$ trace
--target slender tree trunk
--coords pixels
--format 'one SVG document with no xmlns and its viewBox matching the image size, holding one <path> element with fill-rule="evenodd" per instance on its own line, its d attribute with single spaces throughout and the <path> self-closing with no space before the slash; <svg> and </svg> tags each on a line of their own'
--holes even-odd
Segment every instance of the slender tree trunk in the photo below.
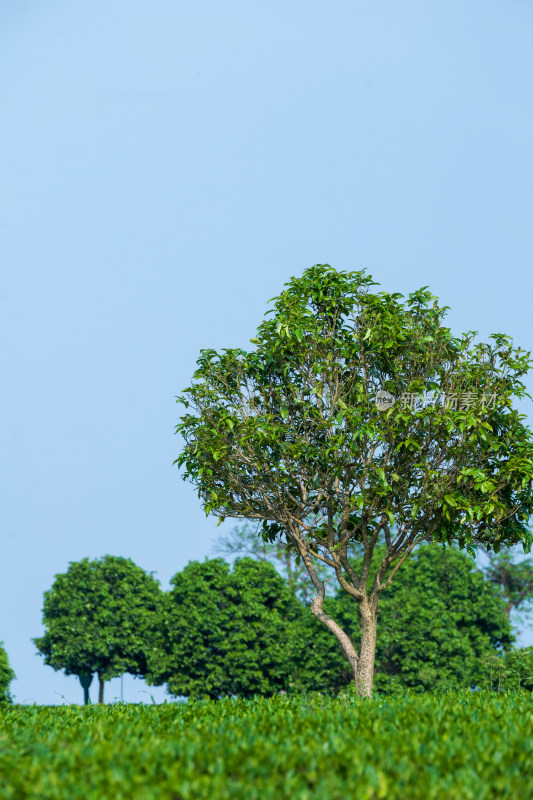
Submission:
<svg viewBox="0 0 533 800">
<path fill-rule="evenodd" d="M 101 676 L 102 675 L 98 674 L 99 684 L 99 690 L 98 701 L 101 705 L 104 701 L 104 681 Z"/>
<path fill-rule="evenodd" d="M 377 610 L 365 601 L 360 604 L 361 642 L 359 657 L 355 670 L 355 683 L 358 696 L 366 697 L 372 697 L 374 673 L 375 656 L 377 632 Z"/>
</svg>

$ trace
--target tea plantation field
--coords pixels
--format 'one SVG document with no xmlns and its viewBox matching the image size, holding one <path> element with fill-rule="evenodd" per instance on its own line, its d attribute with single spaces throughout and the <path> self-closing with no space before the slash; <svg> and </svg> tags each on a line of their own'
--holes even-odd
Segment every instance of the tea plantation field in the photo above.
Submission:
<svg viewBox="0 0 533 800">
<path fill-rule="evenodd" d="M 500 800 L 533 798 L 533 701 L 529 693 L 491 693 L 485 692 L 389 696 L 366 700 L 313 696 L 294 698 L 277 696 L 270 699 L 197 701 L 186 704 L 37 707 L 13 706 L 0 710 L 0 798 L 19 800 L 26 798 L 73 800 L 308 800 L 338 800 L 355 797 L 359 800 Z"/>
</svg>

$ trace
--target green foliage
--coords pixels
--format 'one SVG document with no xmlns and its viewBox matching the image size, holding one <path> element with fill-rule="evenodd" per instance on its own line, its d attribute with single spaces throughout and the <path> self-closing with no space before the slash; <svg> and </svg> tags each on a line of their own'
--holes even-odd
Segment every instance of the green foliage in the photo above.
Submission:
<svg viewBox="0 0 533 800">
<path fill-rule="evenodd" d="M 529 691 L 533 691 L 533 646 L 523 648 L 513 648 L 511 652 L 505 654 L 505 676 L 506 678 L 505 689 L 523 689 Z"/>
<path fill-rule="evenodd" d="M 288 584 L 276 574 L 266 559 L 275 545 L 265 543 L 255 563 L 248 558 L 236 562 L 233 574 L 222 559 L 190 564 L 173 579 L 173 589 L 168 598 L 164 624 L 151 651 L 149 680 L 153 683 L 167 683 L 172 694 L 216 697 L 227 694 L 246 696 L 284 690 L 291 694 L 310 691 L 338 692 L 350 683 L 354 675 L 338 643 L 310 613 L 309 608 L 287 594 Z M 378 618 L 375 686 L 380 691 L 389 693 L 410 687 L 422 691 L 485 685 L 485 655 L 510 648 L 513 638 L 502 600 L 468 556 L 456 549 L 425 545 L 418 548 L 383 597 Z M 325 601 L 326 612 L 339 621 L 356 643 L 360 638 L 360 624 L 356 606 L 343 592 Z M 381 559 L 383 547 L 376 549 L 375 558 Z"/>
<path fill-rule="evenodd" d="M 327 265 L 317 265 L 291 281 L 275 300 L 274 317 L 260 324 L 252 353 L 240 349 L 202 350 L 192 384 L 178 400 L 196 413 L 186 412 L 177 428 L 186 442 L 177 462 L 196 486 L 207 514 L 263 520 L 290 529 L 291 514 L 301 528 L 310 518 L 347 513 L 333 542 L 325 542 L 324 525 L 316 525 L 305 534 L 315 548 L 326 547 L 331 552 L 348 530 L 357 541 L 363 537 L 363 519 L 371 528 L 390 512 L 398 527 L 443 541 L 459 540 L 463 547 L 477 540 L 490 546 L 531 540 L 526 523 L 533 510 L 533 437 L 511 402 L 527 394 L 520 378 L 532 367 L 528 352 L 513 348 L 504 334 L 493 334 L 494 344 L 474 344 L 474 331 L 457 338 L 441 323 L 446 312 L 426 288 L 413 292 L 405 302 L 402 294 L 369 293 L 373 280 L 363 272 L 338 272 Z M 385 414 L 376 409 L 375 394 L 384 388 L 398 398 L 409 393 L 472 394 L 467 409 L 443 403 L 413 410 L 397 401 Z M 498 397 L 494 407 L 486 408 L 482 394 Z"/>
<path fill-rule="evenodd" d="M 8 656 L 0 641 L 0 705 L 13 702 L 9 689 L 10 684 L 13 679 L 15 679 L 15 675 L 9 664 Z"/>
<path fill-rule="evenodd" d="M 330 633 L 310 612 L 309 607 L 304 607 L 292 627 L 289 677 L 285 688 L 290 695 L 315 691 L 330 694 L 345 690 L 353 680 L 353 671 L 338 642 Z M 325 609 L 331 616 L 336 612 L 338 603 L 332 597 L 325 600 Z"/>
<path fill-rule="evenodd" d="M 52 588 L 45 592 L 43 612 L 44 635 L 33 640 L 45 662 L 56 670 L 64 670 L 67 675 L 98 674 L 103 681 L 128 672 L 135 675 L 143 675 L 146 670 L 146 652 L 152 631 L 157 623 L 162 594 L 157 580 L 129 559 L 109 555 L 97 560 L 84 559 L 70 564 L 66 573 L 56 575 Z"/>
<path fill-rule="evenodd" d="M 253 694 L 270 694 L 285 687 L 288 677 L 291 642 L 290 623 L 302 612 L 298 602 L 271 563 L 244 558 L 236 560 L 232 571 L 223 559 L 214 559 L 190 563 L 171 579 L 172 590 L 167 594 L 161 626 L 150 650 L 147 679 L 152 685 L 166 683 L 172 695 L 219 697 L 226 695 L 249 696 Z"/>
<path fill-rule="evenodd" d="M 531 698 L 523 693 L 451 692 L 445 695 L 389 697 L 378 696 L 371 702 L 349 696 L 328 698 L 312 695 L 301 698 L 274 697 L 243 700 L 201 701 L 157 706 L 14 707 L 0 717 L 0 800 L 103 800 L 281 800 L 344 800 L 355 795 L 360 800 L 510 800 L 533 797 L 531 718 Z"/>
</svg>

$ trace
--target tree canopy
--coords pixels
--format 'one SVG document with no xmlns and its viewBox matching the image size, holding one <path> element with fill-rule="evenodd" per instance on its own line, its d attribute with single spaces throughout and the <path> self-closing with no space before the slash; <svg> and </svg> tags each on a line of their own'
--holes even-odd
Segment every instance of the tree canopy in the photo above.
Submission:
<svg viewBox="0 0 533 800">
<path fill-rule="evenodd" d="M 512 403 L 527 394 L 521 379 L 531 367 L 531 357 L 502 333 L 492 334 L 490 343 L 477 343 L 475 330 L 456 337 L 442 322 L 447 311 L 425 287 L 408 295 L 370 292 L 375 283 L 365 272 L 338 272 L 327 265 L 316 265 L 288 282 L 252 341 L 256 349 L 201 350 L 193 382 L 178 399 L 186 409 L 176 429 L 185 443 L 176 461 L 196 487 L 206 514 L 262 521 L 264 536 L 291 546 L 304 563 L 314 587 L 313 614 L 338 638 L 350 663 L 358 693 L 371 696 L 379 599 L 404 561 L 421 541 L 455 543 L 471 552 L 478 544 L 492 550 L 522 542 L 527 551 L 532 543 L 528 523 L 533 507 L 533 435 Z M 330 567 L 339 585 L 359 607 L 362 634 L 358 650 L 343 627 L 324 610 L 325 586 L 315 568 L 318 561 Z M 386 542 L 385 554 L 368 581 L 375 548 L 381 534 Z M 358 570 L 350 554 L 357 542 L 365 552 Z"/>
<path fill-rule="evenodd" d="M 238 559 L 231 569 L 223 559 L 218 558 L 189 564 L 171 579 L 171 591 L 167 594 L 161 623 L 150 650 L 147 683 L 158 685 L 166 683 L 171 694 L 194 697 L 206 695 L 213 698 L 229 695 L 249 696 L 255 694 L 268 695 L 285 688 L 288 678 L 288 665 L 291 645 L 290 622 L 298 615 L 298 604 L 285 582 L 270 563 L 246 558 Z"/>
<path fill-rule="evenodd" d="M 45 663 L 57 670 L 64 670 L 65 674 L 82 676 L 96 673 L 99 678 L 99 701 L 103 702 L 103 682 L 126 672 L 142 676 L 146 670 L 147 649 L 153 627 L 157 624 L 162 594 L 157 580 L 129 559 L 108 555 L 92 561 L 86 558 L 70 564 L 66 573 L 56 575 L 53 586 L 45 592 L 43 610 L 44 635 L 33 640 Z"/>
<path fill-rule="evenodd" d="M 0 642 L 0 704 L 5 703 L 12 703 L 12 698 L 9 687 L 12 680 L 15 679 L 15 674 L 10 666 L 7 654 L 3 646 L 3 642 Z"/>
</svg>

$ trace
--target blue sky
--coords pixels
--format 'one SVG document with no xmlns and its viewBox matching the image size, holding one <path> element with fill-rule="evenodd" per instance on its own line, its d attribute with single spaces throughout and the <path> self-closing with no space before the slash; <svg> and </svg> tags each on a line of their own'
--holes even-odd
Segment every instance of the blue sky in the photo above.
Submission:
<svg viewBox="0 0 533 800">
<path fill-rule="evenodd" d="M 215 535 L 233 526 L 206 519 L 193 488 L 182 481 L 172 462 L 180 447 L 172 432 L 180 412 L 173 398 L 189 383 L 200 348 L 246 347 L 268 308 L 266 300 L 279 293 L 285 281 L 317 262 L 343 269 L 367 269 L 385 290 L 407 292 L 426 284 L 451 310 L 447 321 L 455 331 L 506 332 L 523 348 L 532 349 L 531 294 L 533 161 L 533 9 L 527 0 L 332 2 L 174 2 L 24 0 L 0 8 L 0 186 L 0 325 L 3 384 L 1 395 L 1 636 L 18 677 L 12 688 L 18 701 L 53 703 L 82 697 L 77 681 L 43 666 L 30 640 L 41 633 L 42 593 L 70 560 L 120 554 L 155 572 L 163 584 L 189 561 L 211 555 Z M 143 700 L 144 684 L 125 676 L 126 700 Z M 115 680 L 107 697 L 119 695 Z M 531 419 L 531 401 L 522 408 Z M 149 689 L 158 700 L 165 692 Z"/>
</svg>

